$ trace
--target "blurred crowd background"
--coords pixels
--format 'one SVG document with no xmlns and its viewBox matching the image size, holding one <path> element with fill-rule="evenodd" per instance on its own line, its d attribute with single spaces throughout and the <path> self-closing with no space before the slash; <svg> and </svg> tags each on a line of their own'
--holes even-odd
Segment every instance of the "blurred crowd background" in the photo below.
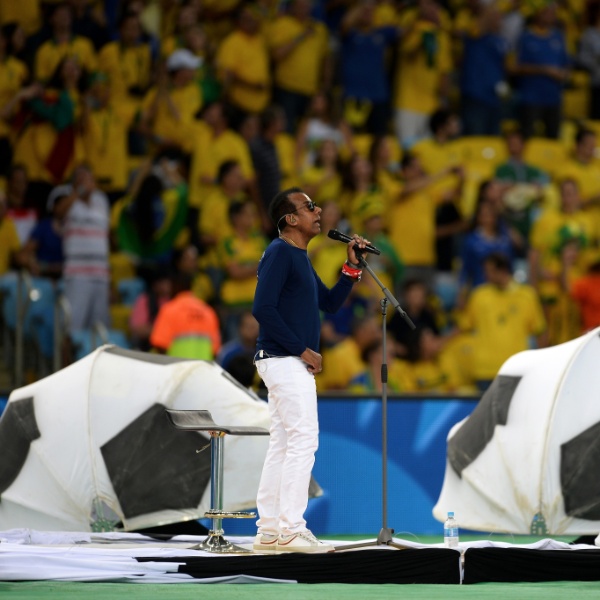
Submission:
<svg viewBox="0 0 600 600">
<path fill-rule="evenodd" d="M 383 252 L 367 261 L 418 326 L 413 332 L 391 307 L 382 307 L 380 289 L 367 273 L 339 314 L 322 316 L 323 374 L 318 377 L 319 391 L 341 390 L 368 393 L 381 390 L 382 320 L 386 311 L 388 390 L 403 393 L 475 393 L 486 388 L 505 359 L 520 350 L 565 342 L 600 324 L 600 148 L 600 3 L 580 0 L 412 0 L 258 0 L 254 2 L 235 0 L 4 0 L 0 5 L 0 283 L 3 294 L 4 363 L 11 365 L 15 326 L 8 305 L 17 272 L 28 278 L 32 306 L 48 289 L 53 305 L 25 330 L 26 348 L 69 362 L 89 352 L 95 339 L 176 356 L 215 359 L 247 387 L 257 385 L 252 362 L 258 327 L 251 313 L 258 260 L 276 232 L 265 210 L 277 191 L 298 185 L 322 208 L 321 233 L 308 248 L 316 272 L 328 286 L 338 278 L 346 247 L 326 237 L 330 228 L 363 234 Z M 64 334 L 60 345 L 38 337 L 43 330 Z"/>
</svg>

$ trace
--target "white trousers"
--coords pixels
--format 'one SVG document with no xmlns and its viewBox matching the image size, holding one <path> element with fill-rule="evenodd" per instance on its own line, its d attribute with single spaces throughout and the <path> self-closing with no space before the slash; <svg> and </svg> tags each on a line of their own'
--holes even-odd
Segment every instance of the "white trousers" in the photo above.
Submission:
<svg viewBox="0 0 600 600">
<path fill-rule="evenodd" d="M 271 421 L 269 445 L 261 477 L 257 498 L 258 520 L 257 525 L 260 534 L 288 534 L 306 531 L 306 521 L 304 517 L 308 501 L 308 490 L 319 436 L 315 376 L 308 372 L 306 363 L 296 357 L 265 358 L 256 362 L 257 369 L 268 390 L 268 404 Z"/>
<path fill-rule="evenodd" d="M 403 146 L 410 146 L 420 139 L 424 137 L 428 134 L 428 127 L 430 115 L 426 113 L 421 113 L 409 110 L 395 109 L 394 124 L 396 136 Z"/>
</svg>

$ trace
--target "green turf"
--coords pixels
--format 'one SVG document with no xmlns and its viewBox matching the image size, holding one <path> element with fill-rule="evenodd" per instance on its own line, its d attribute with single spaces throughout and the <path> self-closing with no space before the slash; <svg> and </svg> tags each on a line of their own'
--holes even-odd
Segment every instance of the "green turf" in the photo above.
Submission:
<svg viewBox="0 0 600 600">
<path fill-rule="evenodd" d="M 213 600 L 339 600 L 360 600 L 391 599 L 414 600 L 452 600 L 467 599 L 490 600 L 522 599 L 561 600 L 572 596 L 579 600 L 600 598 L 600 582 L 519 583 L 507 584 L 486 583 L 469 586 L 447 585 L 361 585 L 321 584 L 317 585 L 273 584 L 212 584 L 208 590 L 201 584 L 166 584 L 160 585 L 142 584 L 23 582 L 19 583 L 0 583 L 0 597 L 7 597 L 5 593 L 9 592 L 12 598 L 32 600 L 73 599 L 86 598 L 96 600 L 158 600 L 202 598 Z"/>
</svg>

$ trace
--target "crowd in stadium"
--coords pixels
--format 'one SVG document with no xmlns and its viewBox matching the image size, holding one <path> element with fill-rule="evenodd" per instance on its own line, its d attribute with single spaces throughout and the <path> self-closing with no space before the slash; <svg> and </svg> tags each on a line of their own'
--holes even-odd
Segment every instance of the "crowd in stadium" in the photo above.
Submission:
<svg viewBox="0 0 600 600">
<path fill-rule="evenodd" d="M 329 287 L 338 279 L 346 247 L 326 236 L 330 229 L 359 233 L 381 249 L 381 255 L 365 257 L 378 276 L 395 294 L 418 328 L 412 332 L 400 315 L 388 310 L 388 386 L 392 392 L 471 392 L 485 389 L 507 357 L 521 350 L 564 342 L 600 325 L 600 165 L 596 131 L 600 132 L 600 3 L 580 0 L 414 0 L 245 1 L 235 0 L 21 0 L 0 3 L 0 275 L 18 268 L 59 282 L 71 307 L 70 330 L 85 330 L 98 322 L 126 333 L 131 347 L 217 360 L 248 386 L 255 381 L 252 360 L 258 326 L 251 313 L 259 258 L 278 231 L 267 215 L 268 204 L 278 191 L 298 185 L 322 208 L 321 234 L 311 242 L 308 253 L 319 276 Z M 367 273 L 340 312 L 322 317 L 323 374 L 317 377 L 319 390 L 378 391 L 382 359 L 381 290 Z M 121 282 L 144 282 L 132 303 L 123 302 Z"/>
</svg>

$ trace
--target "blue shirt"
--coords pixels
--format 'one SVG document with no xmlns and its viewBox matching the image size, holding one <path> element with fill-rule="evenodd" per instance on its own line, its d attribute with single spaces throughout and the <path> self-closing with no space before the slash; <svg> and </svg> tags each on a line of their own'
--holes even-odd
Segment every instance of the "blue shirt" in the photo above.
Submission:
<svg viewBox="0 0 600 600">
<path fill-rule="evenodd" d="M 343 38 L 341 54 L 341 77 L 344 97 L 367 100 L 378 103 L 387 101 L 390 96 L 390 91 L 386 66 L 385 54 L 387 46 L 397 40 L 397 29 L 393 27 L 382 27 L 366 32 L 351 30 Z"/>
<path fill-rule="evenodd" d="M 496 238 L 491 239 L 483 235 L 479 230 L 473 230 L 466 235 L 463 242 L 462 253 L 461 270 L 459 274 L 459 281 L 461 285 L 470 283 L 471 287 L 476 287 L 486 282 L 485 271 L 484 266 L 485 260 L 491 253 L 499 253 L 503 254 L 512 260 L 513 256 L 513 250 L 511 238 L 506 228 L 502 227 Z"/>
<path fill-rule="evenodd" d="M 495 107 L 500 107 L 500 99 L 496 91 L 496 87 L 498 83 L 505 80 L 505 61 L 508 50 L 508 44 L 501 36 L 489 34 L 479 37 L 465 37 L 464 44 L 463 63 L 461 69 L 461 89 L 464 96 L 477 100 L 488 106 Z"/>
<path fill-rule="evenodd" d="M 37 223 L 29 237 L 37 242 L 36 257 L 39 262 L 47 264 L 60 264 L 64 262 L 64 256 L 63 251 L 62 238 L 55 230 L 52 222 L 52 218 L 46 217 Z"/>
<path fill-rule="evenodd" d="M 299 356 L 308 348 L 318 353 L 320 342 L 320 310 L 327 312 L 336 312 L 345 301 L 353 285 L 353 279 L 343 275 L 332 289 L 327 289 L 312 267 L 306 250 L 296 248 L 277 238 L 270 244 L 260 260 L 258 268 L 258 281 L 254 300 L 253 313 L 259 324 L 259 334 L 257 344 L 257 351 L 264 350 L 269 356 Z"/>
<path fill-rule="evenodd" d="M 541 66 L 552 66 L 560 68 L 568 68 L 569 61 L 563 33 L 558 30 L 553 30 L 546 35 L 541 35 L 528 28 L 520 38 L 518 49 L 518 64 Z M 520 99 L 523 104 L 538 106 L 560 106 L 563 84 L 555 79 L 545 75 L 525 75 L 519 77 L 519 85 Z"/>
</svg>

